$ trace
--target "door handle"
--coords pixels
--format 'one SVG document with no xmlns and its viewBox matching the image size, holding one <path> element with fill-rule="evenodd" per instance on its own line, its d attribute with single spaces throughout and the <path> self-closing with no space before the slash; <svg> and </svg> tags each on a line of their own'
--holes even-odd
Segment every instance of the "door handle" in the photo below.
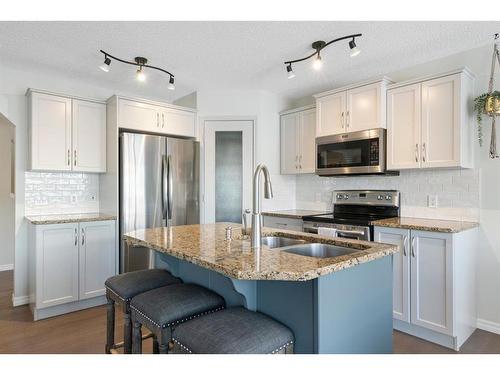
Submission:
<svg viewBox="0 0 500 375">
<path fill-rule="evenodd" d="M 415 161 L 418 162 L 419 160 L 419 155 L 418 153 L 419 149 L 418 142 L 415 147 Z"/>
<path fill-rule="evenodd" d="M 167 218 L 168 220 L 172 219 L 173 201 L 173 180 L 172 171 L 173 173 L 172 159 L 171 155 L 168 155 L 167 160 L 167 170 L 168 192 L 167 198 L 168 209 L 168 213 Z"/>
<path fill-rule="evenodd" d="M 75 241 L 74 245 L 77 246 L 78 242 L 78 235 L 77 228 L 75 228 Z"/>
<path fill-rule="evenodd" d="M 422 146 L 422 156 L 423 162 L 426 162 L 426 143 L 424 142 Z"/>
<path fill-rule="evenodd" d="M 405 234 L 403 241 L 403 256 L 407 256 L 407 251 L 406 247 L 407 247 L 408 236 L 406 235 Z"/>
<path fill-rule="evenodd" d="M 82 247 L 85 243 L 85 233 L 84 228 L 81 229 L 82 243 L 81 241 Z"/>
<path fill-rule="evenodd" d="M 412 257 L 416 258 L 415 257 L 415 243 L 416 237 L 414 236 L 413 235 L 412 240 L 411 253 Z"/>
</svg>

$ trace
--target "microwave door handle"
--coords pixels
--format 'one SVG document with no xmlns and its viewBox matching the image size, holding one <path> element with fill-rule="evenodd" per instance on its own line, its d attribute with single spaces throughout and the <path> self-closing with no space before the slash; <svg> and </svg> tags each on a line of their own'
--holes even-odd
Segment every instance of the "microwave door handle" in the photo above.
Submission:
<svg viewBox="0 0 500 375">
<path fill-rule="evenodd" d="M 167 219 L 170 220 L 172 219 L 173 203 L 173 174 L 172 159 L 171 155 L 168 155 L 167 160 L 167 168 L 168 190 L 168 195 L 167 199 L 168 205 L 168 214 Z"/>
</svg>

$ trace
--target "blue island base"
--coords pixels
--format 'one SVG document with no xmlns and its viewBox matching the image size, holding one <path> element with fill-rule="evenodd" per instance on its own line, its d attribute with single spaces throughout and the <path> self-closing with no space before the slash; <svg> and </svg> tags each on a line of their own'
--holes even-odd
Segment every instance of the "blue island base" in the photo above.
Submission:
<svg viewBox="0 0 500 375">
<path fill-rule="evenodd" d="M 262 312 L 285 324 L 295 333 L 295 353 L 309 354 L 314 353 L 326 354 L 347 353 L 392 353 L 392 255 L 308 281 L 237 280 L 165 254 L 157 253 L 157 267 L 167 269 L 185 282 L 199 284 L 215 291 L 225 298 L 228 307 L 235 306 L 243 306 L 251 310 Z"/>
</svg>

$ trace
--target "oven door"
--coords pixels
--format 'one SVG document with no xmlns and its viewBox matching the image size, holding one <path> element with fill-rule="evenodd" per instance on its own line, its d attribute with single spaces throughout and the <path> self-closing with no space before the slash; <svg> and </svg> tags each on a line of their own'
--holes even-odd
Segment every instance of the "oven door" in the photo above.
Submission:
<svg viewBox="0 0 500 375">
<path fill-rule="evenodd" d="M 374 129 L 363 131 L 316 138 L 316 174 L 323 176 L 336 175 L 363 174 L 380 173 L 385 173 L 385 148 L 386 144 L 385 129 Z"/>
<path fill-rule="evenodd" d="M 335 229 L 335 237 L 342 238 L 346 238 L 367 241 L 371 241 L 370 227 L 366 226 L 350 225 L 318 222 L 310 221 L 304 221 L 303 228 L 304 232 L 317 234 L 320 227 Z"/>
</svg>

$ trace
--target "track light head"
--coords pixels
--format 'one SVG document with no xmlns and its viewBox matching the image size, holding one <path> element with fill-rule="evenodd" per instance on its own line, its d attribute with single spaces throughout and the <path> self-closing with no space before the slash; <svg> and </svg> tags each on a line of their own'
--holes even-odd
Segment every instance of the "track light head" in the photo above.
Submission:
<svg viewBox="0 0 500 375">
<path fill-rule="evenodd" d="M 103 64 L 99 66 L 100 69 L 105 72 L 109 72 L 110 68 L 111 59 L 109 57 L 105 56 L 105 59 Z"/>
<path fill-rule="evenodd" d="M 323 63 L 319 52 L 318 52 L 316 57 L 313 63 L 313 68 L 316 70 L 320 70 L 322 67 Z"/>
<path fill-rule="evenodd" d="M 169 90 L 175 90 L 174 77 L 172 76 L 170 76 L 168 87 Z"/>
<path fill-rule="evenodd" d="M 288 64 L 286 68 L 287 72 L 287 75 L 288 79 L 293 79 L 295 77 L 295 73 L 293 72 L 291 64 L 290 64 L 289 65 Z"/>
<path fill-rule="evenodd" d="M 146 80 L 146 76 L 143 70 L 143 67 L 141 66 L 137 69 L 136 76 L 136 77 L 138 81 L 143 82 Z"/>
<path fill-rule="evenodd" d="M 354 57 L 360 54 L 360 50 L 356 45 L 354 37 L 349 43 L 350 51 L 350 56 L 353 57 Z"/>
</svg>

